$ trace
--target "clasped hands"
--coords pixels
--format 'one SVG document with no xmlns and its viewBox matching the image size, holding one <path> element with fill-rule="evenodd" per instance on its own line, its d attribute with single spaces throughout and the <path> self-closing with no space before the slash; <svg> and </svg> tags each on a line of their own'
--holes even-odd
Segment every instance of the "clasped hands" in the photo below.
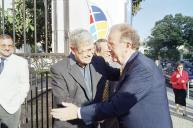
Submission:
<svg viewBox="0 0 193 128">
<path fill-rule="evenodd" d="M 64 108 L 56 108 L 52 109 L 50 114 L 54 117 L 52 118 L 60 119 L 58 120 L 64 121 L 76 119 L 78 118 L 78 111 L 79 107 L 71 103 L 62 102 L 62 106 L 63 104 Z"/>
</svg>

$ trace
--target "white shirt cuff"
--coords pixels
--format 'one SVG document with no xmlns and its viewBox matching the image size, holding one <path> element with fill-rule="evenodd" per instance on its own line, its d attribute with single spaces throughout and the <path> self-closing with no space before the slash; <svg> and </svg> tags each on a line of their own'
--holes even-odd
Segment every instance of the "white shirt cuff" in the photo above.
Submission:
<svg viewBox="0 0 193 128">
<path fill-rule="evenodd" d="M 78 119 L 81 119 L 81 111 L 80 113 L 81 108 L 79 106 L 78 111 Z"/>
</svg>

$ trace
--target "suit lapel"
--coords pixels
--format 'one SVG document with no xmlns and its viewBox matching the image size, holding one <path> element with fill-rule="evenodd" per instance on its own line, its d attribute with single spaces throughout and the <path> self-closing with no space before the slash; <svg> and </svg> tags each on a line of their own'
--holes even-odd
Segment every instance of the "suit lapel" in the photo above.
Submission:
<svg viewBox="0 0 193 128">
<path fill-rule="evenodd" d="M 81 75 L 81 71 L 80 71 L 78 66 L 75 64 L 73 65 L 72 65 L 69 71 L 69 75 L 70 73 L 72 77 L 85 89 L 85 82 L 83 76 Z"/>
<path fill-rule="evenodd" d="M 88 90 L 86 86 L 86 84 L 84 80 L 83 76 L 78 66 L 75 62 L 76 61 L 72 60 L 72 58 L 69 58 L 68 68 L 69 70 L 69 74 L 75 79 L 78 84 L 79 82 L 80 87 L 84 90 L 85 94 L 85 95 L 89 101 L 89 99 L 90 99 L 88 95 Z M 70 63 L 70 61 L 73 61 L 73 63 Z"/>
<path fill-rule="evenodd" d="M 117 90 L 119 90 L 120 89 L 125 78 L 126 69 L 125 71 L 126 68 L 126 66 L 123 71 L 117 86 Z"/>
<path fill-rule="evenodd" d="M 133 53 L 133 54 L 129 59 L 126 64 L 122 72 L 122 73 L 118 86 L 118 91 L 120 89 L 123 84 L 122 84 L 125 78 L 126 74 L 126 72 L 128 72 L 129 71 L 131 66 L 134 62 L 137 57 L 138 57 L 139 53 L 140 52 L 137 52 Z"/>
</svg>

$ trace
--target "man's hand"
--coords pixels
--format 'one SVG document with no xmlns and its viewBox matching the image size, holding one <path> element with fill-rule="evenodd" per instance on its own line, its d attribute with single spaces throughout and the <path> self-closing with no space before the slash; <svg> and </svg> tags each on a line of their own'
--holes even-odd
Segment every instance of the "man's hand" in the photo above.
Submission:
<svg viewBox="0 0 193 128">
<path fill-rule="evenodd" d="M 62 102 L 62 106 L 63 104 L 64 108 L 59 108 L 53 109 L 51 110 L 51 114 L 53 117 L 62 121 L 64 121 L 76 119 L 78 118 L 78 107 L 75 105 L 71 103 L 68 103 Z"/>
</svg>

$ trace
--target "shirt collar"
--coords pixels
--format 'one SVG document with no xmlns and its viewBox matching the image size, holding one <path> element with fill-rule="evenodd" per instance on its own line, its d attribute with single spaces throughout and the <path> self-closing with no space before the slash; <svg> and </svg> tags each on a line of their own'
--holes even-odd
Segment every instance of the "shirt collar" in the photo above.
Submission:
<svg viewBox="0 0 193 128">
<path fill-rule="evenodd" d="M 125 61 L 121 67 L 122 70 L 125 68 L 126 64 L 130 62 L 132 60 L 134 59 L 132 58 L 136 58 L 135 57 L 138 53 L 138 51 L 134 52 L 131 56 L 128 56 L 125 60 Z"/>
<path fill-rule="evenodd" d="M 1 59 L 4 59 L 4 62 L 8 61 L 11 57 L 13 54 L 10 55 L 10 56 L 6 58 L 2 58 L 0 56 L 0 61 L 1 63 Z"/>
<path fill-rule="evenodd" d="M 70 65 L 72 65 L 76 64 L 75 56 L 71 53 L 70 53 L 69 57 L 70 61 Z"/>
<path fill-rule="evenodd" d="M 13 55 L 12 53 L 10 56 L 4 59 L 5 62 L 10 60 Z"/>
</svg>

